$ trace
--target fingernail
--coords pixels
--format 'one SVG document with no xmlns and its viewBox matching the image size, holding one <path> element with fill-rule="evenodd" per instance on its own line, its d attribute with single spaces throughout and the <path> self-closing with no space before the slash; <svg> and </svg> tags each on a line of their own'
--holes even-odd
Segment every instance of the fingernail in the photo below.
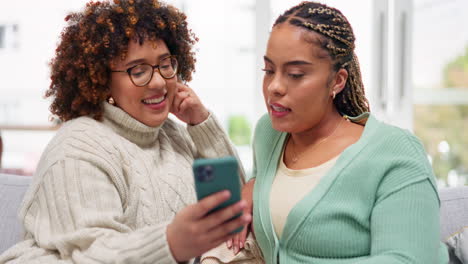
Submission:
<svg viewBox="0 0 468 264">
<path fill-rule="evenodd" d="M 240 207 L 245 208 L 247 206 L 247 202 L 246 202 L 242 200 L 242 201 L 239 202 L 239 206 L 242 206 Z"/>
<path fill-rule="evenodd" d="M 250 222 L 252 220 L 252 216 L 249 214 L 244 214 L 243 218 L 245 222 Z"/>
<path fill-rule="evenodd" d="M 227 242 L 227 247 L 230 249 L 232 246 L 232 242 L 233 241 L 229 240 Z"/>
<path fill-rule="evenodd" d="M 244 243 L 242 242 L 240 242 L 240 248 L 241 250 L 244 246 Z"/>
</svg>

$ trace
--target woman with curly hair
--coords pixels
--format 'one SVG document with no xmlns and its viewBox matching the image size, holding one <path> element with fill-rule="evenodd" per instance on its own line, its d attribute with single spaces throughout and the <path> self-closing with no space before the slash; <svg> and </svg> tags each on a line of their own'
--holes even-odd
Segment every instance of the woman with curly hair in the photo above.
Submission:
<svg viewBox="0 0 468 264">
<path fill-rule="evenodd" d="M 221 192 L 196 202 L 191 164 L 195 158 L 210 158 L 236 154 L 227 136 L 212 114 L 206 109 L 192 89 L 180 82 L 191 80 L 195 60 L 192 48 L 197 39 L 187 27 L 186 16 L 174 7 L 155 0 L 114 0 L 114 2 L 89 2 L 83 11 L 67 16 L 68 25 L 61 35 L 61 40 L 51 64 L 51 85 L 45 96 L 54 98 L 50 110 L 64 123 L 43 153 L 31 186 L 24 199 L 20 213 L 26 238 L 0 256 L 0 263 L 172 263 L 188 261 L 232 237 L 231 231 L 250 222 L 251 216 L 247 214 L 232 220 L 246 206 L 244 201 L 212 214 L 206 213 L 229 198 L 229 193 Z M 186 123 L 186 128 L 168 118 L 169 112 Z"/>
</svg>

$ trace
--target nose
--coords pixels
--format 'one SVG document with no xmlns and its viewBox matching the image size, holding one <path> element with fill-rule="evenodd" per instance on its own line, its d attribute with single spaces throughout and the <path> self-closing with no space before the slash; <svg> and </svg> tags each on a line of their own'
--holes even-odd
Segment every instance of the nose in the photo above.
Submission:
<svg viewBox="0 0 468 264">
<path fill-rule="evenodd" d="M 165 87 L 166 85 L 166 79 L 163 78 L 157 69 L 154 69 L 153 75 L 152 78 L 148 84 L 148 88 L 153 89 L 161 89 Z"/>
<path fill-rule="evenodd" d="M 287 82 L 286 82 L 282 79 L 281 74 L 277 74 L 269 81 L 271 82 L 267 83 L 267 90 L 271 96 L 282 96 L 286 93 L 287 89 Z"/>
</svg>

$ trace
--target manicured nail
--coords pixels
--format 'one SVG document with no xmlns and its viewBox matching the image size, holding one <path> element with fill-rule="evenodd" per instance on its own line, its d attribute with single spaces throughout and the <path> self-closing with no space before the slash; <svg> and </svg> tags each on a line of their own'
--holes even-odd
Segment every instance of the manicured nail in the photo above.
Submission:
<svg viewBox="0 0 468 264">
<path fill-rule="evenodd" d="M 232 241 L 230 240 L 228 240 L 227 242 L 227 246 L 230 250 L 232 246 Z"/>
<path fill-rule="evenodd" d="M 241 201 L 238 206 L 239 206 L 239 209 L 244 209 L 246 206 L 246 202 L 242 201 Z"/>
<path fill-rule="evenodd" d="M 240 242 L 240 249 L 243 249 L 244 247 L 244 243 L 242 242 Z"/>
<path fill-rule="evenodd" d="M 249 223 L 252 219 L 252 216 L 249 214 L 244 214 L 243 217 L 243 219 L 245 223 Z"/>
</svg>

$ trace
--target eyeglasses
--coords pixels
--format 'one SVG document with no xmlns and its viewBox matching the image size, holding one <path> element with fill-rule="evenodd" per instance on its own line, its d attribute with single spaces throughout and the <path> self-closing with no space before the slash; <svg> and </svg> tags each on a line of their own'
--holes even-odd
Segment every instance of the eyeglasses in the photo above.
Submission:
<svg viewBox="0 0 468 264">
<path fill-rule="evenodd" d="M 152 79 L 154 73 L 154 69 L 157 69 L 161 76 L 165 79 L 171 79 L 176 75 L 178 67 L 178 63 L 176 57 L 173 55 L 161 59 L 159 65 L 152 65 L 145 63 L 139 64 L 131 67 L 124 71 L 119 71 L 113 70 L 110 72 L 126 72 L 134 85 L 139 87 L 147 85 Z"/>
</svg>

